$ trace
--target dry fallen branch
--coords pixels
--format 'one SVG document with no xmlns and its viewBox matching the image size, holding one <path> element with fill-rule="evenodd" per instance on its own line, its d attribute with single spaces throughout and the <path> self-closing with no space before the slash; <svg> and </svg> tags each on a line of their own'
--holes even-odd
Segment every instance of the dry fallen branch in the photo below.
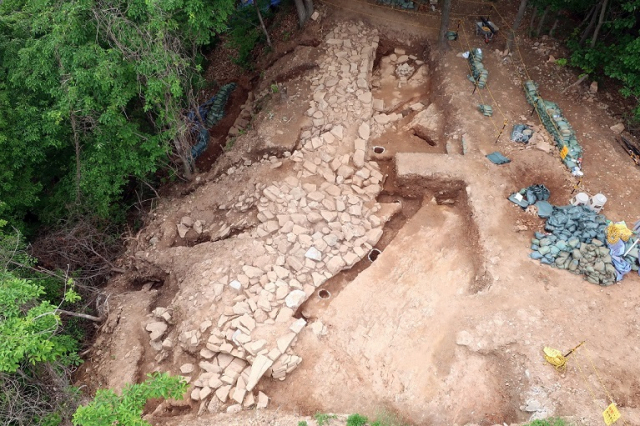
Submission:
<svg viewBox="0 0 640 426">
<path fill-rule="evenodd" d="M 577 86 L 588 78 L 588 74 L 583 74 L 578 80 L 572 84 L 566 87 L 562 92 L 563 94 L 569 90 L 571 88 Z"/>
</svg>

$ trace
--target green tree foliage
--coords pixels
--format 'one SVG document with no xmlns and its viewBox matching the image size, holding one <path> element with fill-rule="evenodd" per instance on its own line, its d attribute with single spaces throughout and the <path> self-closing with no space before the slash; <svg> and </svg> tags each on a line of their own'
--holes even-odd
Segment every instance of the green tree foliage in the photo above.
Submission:
<svg viewBox="0 0 640 426">
<path fill-rule="evenodd" d="M 7 221 L 0 220 L 0 373 L 15 373 L 24 363 L 31 364 L 53 362 L 63 357 L 70 356 L 77 347 L 77 342 L 69 336 L 60 333 L 61 320 L 58 314 L 58 308 L 51 299 L 47 300 L 47 292 L 43 286 L 29 279 L 24 278 L 25 272 L 34 262 L 24 251 L 24 247 L 19 237 L 3 231 Z M 73 288 L 73 280 L 68 280 L 61 295 L 62 301 L 73 303 L 80 298 Z"/>
<path fill-rule="evenodd" d="M 227 45 L 236 52 L 233 60 L 236 64 L 250 70 L 253 66 L 253 60 L 252 53 L 256 45 L 260 42 L 265 40 L 265 34 L 261 31 L 259 17 L 254 7 L 245 6 L 237 9 L 230 18 L 229 27 L 227 32 L 228 38 Z M 269 0 L 256 0 L 257 4 L 262 12 L 264 19 L 271 19 L 272 13 L 269 7 Z"/>
<path fill-rule="evenodd" d="M 68 352 L 70 348 L 56 336 L 60 319 L 55 313 L 55 307 L 47 302 L 36 302 L 43 292 L 42 288 L 26 280 L 18 278 L 5 271 L 0 273 L 0 309 L 1 313 L 0 330 L 0 372 L 15 372 L 19 367 L 21 362 L 26 361 L 31 363 L 52 361 Z"/>
<path fill-rule="evenodd" d="M 109 389 L 98 390 L 93 401 L 87 405 L 79 407 L 73 417 L 73 425 L 78 426 L 108 426 L 115 425 L 138 426 L 146 426 L 150 424 L 141 418 L 146 400 L 157 398 L 167 398 L 182 399 L 188 385 L 181 377 L 170 376 L 165 373 L 154 373 L 147 376 L 148 378 L 145 382 L 138 384 L 128 384 L 119 395 Z"/>
<path fill-rule="evenodd" d="M 362 415 L 356 413 L 351 415 L 347 418 L 347 422 L 346 426 L 365 426 L 368 422 L 368 418 Z"/>
<path fill-rule="evenodd" d="M 571 63 L 596 78 L 602 75 L 618 80 L 622 85 L 621 93 L 627 97 L 631 97 L 639 102 L 634 112 L 636 120 L 640 119 L 640 0 L 535 0 L 534 4 L 538 10 L 543 10 L 547 7 L 554 11 L 565 12 L 581 23 L 572 27 L 573 31 L 567 40 L 568 47 L 572 50 Z"/>
<path fill-rule="evenodd" d="M 41 286 L 31 281 L 20 277 L 13 271 L 8 268 L 6 253 L 11 247 L 12 240 L 0 232 L 0 246 L 2 250 L 4 265 L 0 270 L 0 372 L 7 373 L 14 373 L 25 362 L 33 365 L 37 363 L 52 362 L 73 352 L 76 348 L 76 342 L 68 336 L 59 333 L 61 323 L 56 306 L 47 300 L 42 300 L 46 290 Z M 68 302 L 78 301 L 79 296 L 70 288 L 64 293 L 64 300 Z M 0 220 L 0 228 L 4 224 Z M 20 248 L 16 243 L 15 249 Z"/>
<path fill-rule="evenodd" d="M 170 155 L 178 155 L 188 174 L 189 151 L 188 130 L 183 119 L 183 109 L 192 107 L 193 90 L 198 81 L 198 68 L 195 61 L 199 48 L 223 29 L 235 1 L 177 0 L 4 0 L 0 5 L 0 150 L 0 200 L 4 201 L 2 215 L 20 220 L 28 213 L 36 213 L 40 219 L 53 220 L 66 215 L 66 209 L 73 208 L 106 217 L 113 213 L 112 206 L 121 196 L 124 187 L 131 178 L 144 178 L 168 161 Z"/>
</svg>

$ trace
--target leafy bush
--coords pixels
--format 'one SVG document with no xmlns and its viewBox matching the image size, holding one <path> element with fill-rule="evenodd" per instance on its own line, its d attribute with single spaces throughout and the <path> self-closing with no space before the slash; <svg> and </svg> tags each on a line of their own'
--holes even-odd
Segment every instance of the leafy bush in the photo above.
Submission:
<svg viewBox="0 0 640 426">
<path fill-rule="evenodd" d="M 228 38 L 228 46 L 236 51 L 236 55 L 233 61 L 238 65 L 246 69 L 253 69 L 253 61 L 252 52 L 258 44 L 264 42 L 265 38 L 260 28 L 259 20 L 254 5 L 238 8 L 232 16 L 229 23 L 229 28 L 227 32 Z M 256 0 L 263 14 L 263 20 L 268 18 L 272 15 L 268 8 L 269 4 L 268 0 Z"/>
<path fill-rule="evenodd" d="M 148 379 L 144 382 L 139 384 L 129 384 L 123 389 L 122 394 L 118 395 L 110 389 L 104 389 L 98 390 L 93 401 L 87 405 L 79 407 L 73 417 L 73 425 L 78 426 L 108 426 L 115 425 L 138 426 L 151 426 L 141 418 L 144 406 L 149 399 L 164 398 L 182 399 L 187 389 L 187 383 L 180 377 L 170 376 L 165 373 L 154 373 L 147 375 Z"/>
<path fill-rule="evenodd" d="M 76 349 L 76 342 L 68 336 L 58 334 L 60 319 L 56 312 L 56 307 L 47 301 L 40 301 L 39 297 L 44 293 L 42 287 L 25 279 L 19 278 L 5 270 L 0 272 L 0 310 L 2 317 L 0 324 L 0 372 L 15 373 L 23 362 L 27 362 L 33 365 L 37 363 L 55 361 Z M 66 295 L 69 301 L 76 300 L 77 294 L 71 290 Z"/>
<path fill-rule="evenodd" d="M 347 419 L 347 425 L 345 426 L 363 426 L 368 422 L 368 418 L 359 414 L 356 414 L 358 413 L 350 415 Z"/>
</svg>

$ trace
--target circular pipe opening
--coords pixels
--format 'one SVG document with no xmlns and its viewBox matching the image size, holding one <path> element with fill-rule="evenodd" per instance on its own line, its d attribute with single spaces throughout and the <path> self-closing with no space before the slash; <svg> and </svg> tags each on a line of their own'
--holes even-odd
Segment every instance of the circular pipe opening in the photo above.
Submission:
<svg viewBox="0 0 640 426">
<path fill-rule="evenodd" d="M 385 148 L 380 146 L 374 146 L 373 149 L 374 153 L 377 154 L 381 154 L 385 152 Z"/>
<path fill-rule="evenodd" d="M 371 250 L 368 255 L 368 259 L 372 262 L 374 262 L 378 257 L 381 253 L 381 252 L 379 249 L 375 248 Z"/>
<path fill-rule="evenodd" d="M 324 299 L 328 299 L 331 295 L 329 291 L 325 289 L 322 289 L 318 291 L 318 294 L 319 298 Z"/>
</svg>

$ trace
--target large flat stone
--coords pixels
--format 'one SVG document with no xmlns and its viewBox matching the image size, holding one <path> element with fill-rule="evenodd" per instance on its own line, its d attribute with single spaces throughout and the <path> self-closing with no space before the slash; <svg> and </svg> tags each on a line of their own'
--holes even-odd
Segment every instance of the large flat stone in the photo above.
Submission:
<svg viewBox="0 0 640 426">
<path fill-rule="evenodd" d="M 253 390 L 268 369 L 273 365 L 273 361 L 264 355 L 260 354 L 255 359 L 253 363 L 249 374 L 249 378 L 246 385 L 246 390 L 250 392 Z"/>
</svg>

